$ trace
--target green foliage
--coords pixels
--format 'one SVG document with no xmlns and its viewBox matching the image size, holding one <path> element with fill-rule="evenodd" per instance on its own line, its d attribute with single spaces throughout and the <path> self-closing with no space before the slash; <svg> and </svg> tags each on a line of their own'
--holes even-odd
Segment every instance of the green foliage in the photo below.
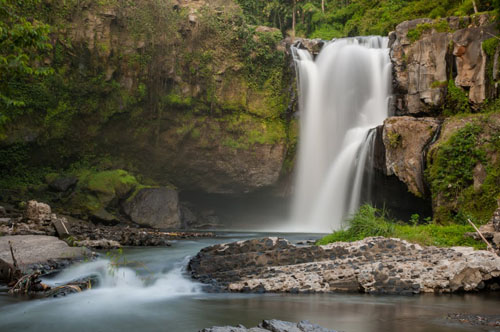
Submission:
<svg viewBox="0 0 500 332">
<path fill-rule="evenodd" d="M 4 147 L 0 147 L 0 189 L 21 189 L 31 185 L 38 185 L 43 183 L 44 175 L 51 170 L 47 167 L 34 166 L 31 160 L 31 149 L 29 145 L 21 143 L 17 143 Z"/>
<path fill-rule="evenodd" d="M 321 0 L 309 0 L 305 1 L 296 1 L 296 9 L 297 35 L 306 37 L 327 39 L 350 36 L 365 35 L 386 35 L 394 29 L 396 25 L 404 21 L 423 17 L 435 19 L 448 16 L 462 16 L 474 14 L 472 0 L 445 0 L 437 2 L 426 0 L 374 0 L 325 1 L 325 11 L 321 11 Z M 284 32 L 292 28 L 292 14 L 293 2 L 289 0 L 238 0 L 250 23 L 277 27 Z M 499 7 L 492 1 L 476 1 L 481 12 L 494 10 Z M 428 27 L 422 26 L 421 31 L 412 32 L 413 40 Z M 439 23 L 434 29 L 447 31 L 443 23 Z"/>
<path fill-rule="evenodd" d="M 440 142 L 429 151 L 427 163 L 426 177 L 431 189 L 434 205 L 434 217 L 436 222 L 443 223 L 465 223 L 468 218 L 479 224 L 486 223 L 497 206 L 497 200 L 500 196 L 500 161 L 498 157 L 500 152 L 500 127 L 497 114 L 500 110 L 500 102 L 496 100 L 488 103 L 482 114 L 470 115 L 449 120 L 445 125 L 452 128 L 461 122 L 467 124 L 458 128 L 446 141 Z"/>
<path fill-rule="evenodd" d="M 432 159 L 431 165 L 427 170 L 427 177 L 432 179 L 430 185 L 433 196 L 439 195 L 447 199 L 456 199 L 462 190 L 471 185 L 473 178 L 473 170 L 476 164 L 485 159 L 484 151 L 477 148 L 478 144 L 478 137 L 481 132 L 481 127 L 476 124 L 469 123 L 450 137 L 448 141 L 440 145 Z"/>
<path fill-rule="evenodd" d="M 446 87 L 448 85 L 448 81 L 435 81 L 431 84 L 431 88 L 439 88 Z"/>
<path fill-rule="evenodd" d="M 397 148 L 401 143 L 402 138 L 400 134 L 396 132 L 391 131 L 387 133 L 387 134 L 389 141 L 390 146 L 393 148 Z"/>
<path fill-rule="evenodd" d="M 498 46 L 500 43 L 500 37 L 496 36 L 483 41 L 482 46 L 483 51 L 490 57 L 493 58 L 494 55 Z"/>
<path fill-rule="evenodd" d="M 415 42 L 421 38 L 422 34 L 432 31 L 441 32 L 450 32 L 451 30 L 447 21 L 443 19 L 434 21 L 433 23 L 426 23 L 418 24 L 415 29 L 408 30 L 407 36 L 411 42 Z"/>
<path fill-rule="evenodd" d="M 4 126 L 15 117 L 25 112 L 26 102 L 17 96 L 16 90 L 17 86 L 31 82 L 53 73 L 53 69 L 43 65 L 43 55 L 52 48 L 49 39 L 50 26 L 28 16 L 40 2 L 39 0 L 14 1 L 10 0 L 0 0 L 0 129 Z M 0 130 L 0 140 L 3 132 Z"/>
<path fill-rule="evenodd" d="M 497 50 L 500 44 L 500 36 L 495 36 L 486 40 L 482 44 L 482 50 L 487 54 L 486 65 L 487 66 L 486 70 L 488 77 L 491 86 L 494 86 L 499 81 L 498 76 L 495 83 L 494 76 L 494 64 L 495 62 L 494 57 Z"/>
<path fill-rule="evenodd" d="M 469 98 L 462 88 L 456 86 L 454 80 L 450 79 L 448 82 L 446 98 L 443 114 L 447 116 L 462 113 L 469 113 L 470 111 Z"/>
<path fill-rule="evenodd" d="M 344 229 L 334 232 L 331 234 L 318 241 L 318 244 L 325 244 L 338 241 L 353 241 L 360 240 L 366 237 L 373 236 L 381 236 L 390 237 L 394 232 L 395 224 L 388 220 L 387 211 L 378 209 L 370 205 L 366 204 L 361 206 L 358 212 L 348 219 Z"/>
<path fill-rule="evenodd" d="M 474 231 L 473 227 L 469 225 L 455 225 L 443 226 L 432 223 L 418 225 L 419 217 L 417 213 L 411 216 L 410 225 L 388 219 L 386 211 L 377 209 L 369 205 L 363 205 L 355 215 L 350 219 L 346 228 L 332 233 L 319 240 L 316 244 L 323 245 L 339 241 L 357 241 L 372 236 L 378 236 L 393 237 L 424 245 L 432 245 L 441 247 L 460 246 L 471 246 L 477 249 L 484 249 L 485 245 L 481 242 L 475 240 L 464 236 L 465 233 Z"/>
</svg>

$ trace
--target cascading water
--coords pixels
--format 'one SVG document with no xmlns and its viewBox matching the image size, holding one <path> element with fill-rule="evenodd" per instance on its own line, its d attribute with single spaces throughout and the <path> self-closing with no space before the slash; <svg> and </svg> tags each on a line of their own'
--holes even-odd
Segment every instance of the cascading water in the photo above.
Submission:
<svg viewBox="0 0 500 332">
<path fill-rule="evenodd" d="M 388 115 L 388 104 L 390 91 L 391 67 L 387 38 L 374 36 L 339 39 L 325 45 L 315 60 L 307 50 L 297 48 L 293 49 L 296 66 L 298 71 L 299 91 L 299 105 L 301 120 L 295 199 L 293 206 L 292 231 L 329 232 L 339 228 L 343 220 L 358 208 L 363 180 L 363 172 L 375 134 L 371 129 L 381 124 Z"/>
</svg>

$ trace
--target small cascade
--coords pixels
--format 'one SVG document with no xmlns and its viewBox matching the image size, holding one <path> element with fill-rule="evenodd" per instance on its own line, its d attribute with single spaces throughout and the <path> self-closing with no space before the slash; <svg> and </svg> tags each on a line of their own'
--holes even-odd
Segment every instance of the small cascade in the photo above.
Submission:
<svg viewBox="0 0 500 332">
<path fill-rule="evenodd" d="M 98 287 L 89 292 L 94 292 L 112 294 L 130 299 L 138 299 L 142 298 L 153 299 L 162 299 L 172 297 L 198 294 L 202 293 L 200 284 L 185 277 L 183 273 L 188 261 L 188 257 L 181 262 L 177 262 L 173 268 L 166 272 L 158 273 L 148 273 L 145 275 L 141 275 L 132 268 L 122 266 L 108 259 L 99 259 L 95 261 L 72 266 L 53 277 L 44 279 L 43 282 L 51 286 L 57 286 L 66 284 L 73 281 L 89 277 L 93 277 L 97 279 Z"/>
<path fill-rule="evenodd" d="M 293 48 L 298 77 L 299 105 L 301 120 L 296 185 L 292 216 L 291 231 L 316 232 L 330 232 L 341 227 L 342 222 L 359 207 L 366 164 L 372 160 L 371 156 L 375 133 L 372 129 L 381 124 L 388 115 L 388 106 L 390 93 L 391 67 L 387 38 L 374 36 L 339 39 L 326 44 L 315 59 L 306 49 Z"/>
</svg>

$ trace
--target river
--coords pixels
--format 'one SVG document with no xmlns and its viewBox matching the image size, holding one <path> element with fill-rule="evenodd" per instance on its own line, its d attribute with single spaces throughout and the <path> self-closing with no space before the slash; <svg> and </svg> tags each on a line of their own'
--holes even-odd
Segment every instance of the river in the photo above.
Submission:
<svg viewBox="0 0 500 332">
<path fill-rule="evenodd" d="M 326 327 L 348 332 L 369 331 L 477 331 L 477 327 L 469 327 L 446 320 L 447 313 L 498 314 L 500 305 L 498 294 L 430 295 L 406 296 L 382 296 L 355 294 L 234 294 L 206 292 L 201 285 L 189 279 L 184 272 L 188 257 L 196 254 L 199 249 L 212 244 L 263 236 L 258 233 L 222 233 L 218 238 L 176 241 L 168 248 L 125 248 L 122 255 L 110 257 L 105 255 L 96 261 L 81 263 L 45 280 L 48 283 L 55 285 L 74 278 L 92 274 L 99 275 L 101 285 L 88 291 L 59 298 L 27 300 L 9 296 L 0 290 L 0 331 L 194 331 L 214 325 L 232 325 L 243 324 L 248 327 L 257 325 L 261 320 L 274 318 L 291 321 L 308 320 Z M 290 241 L 314 239 L 318 236 L 301 234 L 285 235 Z"/>
</svg>

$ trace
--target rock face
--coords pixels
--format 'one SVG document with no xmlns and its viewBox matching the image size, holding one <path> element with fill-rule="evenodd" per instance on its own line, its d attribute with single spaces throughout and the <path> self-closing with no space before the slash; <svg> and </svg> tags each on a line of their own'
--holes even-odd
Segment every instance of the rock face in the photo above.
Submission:
<svg viewBox="0 0 500 332">
<path fill-rule="evenodd" d="M 446 96 L 446 88 L 448 79 L 453 76 L 455 85 L 469 91 L 469 102 L 476 104 L 484 103 L 485 99 L 495 97 L 496 91 L 491 90 L 488 94 L 487 83 L 486 55 L 482 47 L 482 42 L 494 35 L 498 34 L 494 23 L 490 24 L 488 15 L 482 15 L 476 18 L 460 17 L 451 17 L 434 21 L 429 19 L 418 19 L 401 23 L 396 28 L 390 35 L 391 59 L 393 63 L 395 102 L 395 107 L 397 115 L 417 115 L 438 113 L 444 104 Z"/>
<path fill-rule="evenodd" d="M 13 125 L 8 127 L 7 138 L 0 143 L 26 144 L 28 131 L 32 143 L 39 136 L 46 138 L 28 153 L 37 155 L 33 160 L 35 166 L 63 159 L 56 150 L 75 156 L 93 154 L 110 156 L 117 168 L 133 169 L 163 186 L 173 183 L 180 190 L 197 190 L 210 193 L 245 193 L 274 185 L 280 177 L 287 151 L 295 142 L 296 136 L 289 134 L 293 109 L 293 67 L 283 46 L 281 32 L 277 29 L 246 25 L 240 7 L 235 0 L 181 1 L 175 4 L 151 0 L 141 0 L 122 4 L 111 2 L 77 3 L 69 11 L 63 3 L 42 2 L 41 19 L 66 28 L 55 31 L 50 38 L 57 55 L 43 60 L 55 69 L 57 78 L 47 83 L 52 90 L 67 89 L 64 100 L 56 100 L 53 105 L 44 105 L 43 109 L 54 109 L 63 104 L 76 112 L 66 112 L 64 119 L 45 122 L 46 126 Z M 51 183 L 52 190 L 63 191 L 70 183 Z M 50 12 L 49 18 L 43 16 L 45 12 Z M 219 14 L 223 7 L 224 17 Z"/>
<path fill-rule="evenodd" d="M 380 237 L 373 237 L 350 243 L 339 242 L 323 246 L 310 246 L 300 247 L 290 244 L 286 239 L 274 238 L 256 239 L 212 246 L 203 249 L 189 262 L 189 268 L 194 278 L 206 283 L 212 283 L 224 290 L 236 292 L 330 292 L 340 291 L 355 292 L 408 294 L 428 292 L 445 293 L 500 288 L 500 257 L 488 251 L 475 251 L 471 248 L 460 247 L 448 248 L 424 247 L 397 239 L 391 239 Z"/>
<path fill-rule="evenodd" d="M 408 186 L 408 190 L 417 196 L 422 197 L 427 193 L 424 183 L 424 173 L 423 175 L 426 149 L 436 135 L 440 125 L 440 121 L 434 118 L 417 118 L 406 116 L 389 118 L 384 121 L 382 137 L 385 150 L 385 175 L 395 175 L 404 183 Z"/>
<path fill-rule="evenodd" d="M 484 223 L 488 221 L 497 207 L 497 199 L 500 193 L 497 183 L 498 175 L 498 170 L 500 166 L 499 150 L 494 143 L 500 133 L 500 114 L 492 113 L 452 117 L 446 118 L 442 123 L 438 139 L 430 144 L 426 158 L 426 175 L 432 194 L 433 220 L 443 223 L 454 222 L 453 217 L 457 215 L 468 215 Z M 465 146 L 460 140 L 465 137 L 469 137 L 469 147 Z M 473 128 L 475 134 L 463 134 L 471 131 L 466 128 Z M 457 176 L 457 171 L 465 172 L 465 176 Z M 459 160 L 467 155 L 466 163 Z M 478 157 L 476 153 L 484 153 L 484 157 Z M 453 154 L 446 152 L 451 150 L 456 152 Z"/>
<path fill-rule="evenodd" d="M 71 247 L 65 242 L 53 236 L 33 235 L 19 235 L 15 236 L 4 236 L 0 237 L 0 258 L 9 264 L 13 264 L 9 245 L 9 241 L 13 248 L 15 257 L 20 268 L 24 270 L 41 265 L 50 264 L 55 264 L 61 261 L 69 261 L 81 259 L 92 256 L 86 248 Z"/>
<path fill-rule="evenodd" d="M 235 327 L 231 326 L 223 326 L 206 328 L 198 332 L 265 332 L 269 331 L 276 332 L 336 332 L 336 331 L 324 328 L 316 324 L 311 323 L 307 320 L 295 323 L 273 319 L 271 320 L 265 320 L 260 324 L 257 327 L 249 328 L 248 329 L 241 325 Z"/>
<path fill-rule="evenodd" d="M 177 229 L 181 227 L 180 210 L 177 191 L 167 188 L 146 188 L 140 190 L 136 195 L 124 202 L 123 207 L 124 212 L 129 216 L 132 221 L 138 224 L 155 228 L 170 228 Z"/>
</svg>

